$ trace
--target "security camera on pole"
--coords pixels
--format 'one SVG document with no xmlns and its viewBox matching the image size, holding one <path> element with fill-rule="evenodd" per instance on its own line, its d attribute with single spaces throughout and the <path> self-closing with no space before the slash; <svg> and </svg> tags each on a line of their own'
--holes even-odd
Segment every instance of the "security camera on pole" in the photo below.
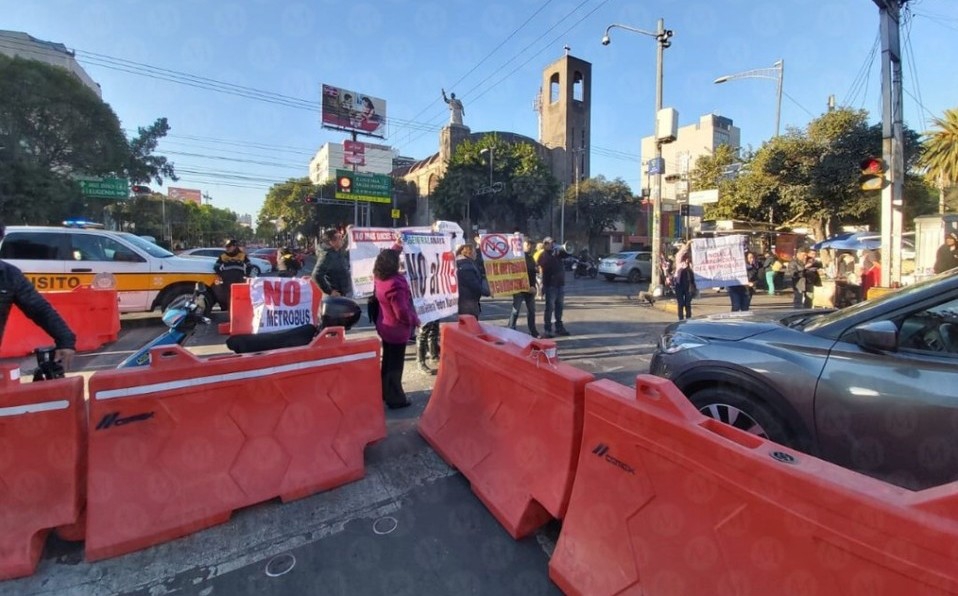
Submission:
<svg viewBox="0 0 958 596">
<path fill-rule="evenodd" d="M 664 166 L 661 145 L 675 140 L 677 132 L 677 112 L 673 109 L 663 110 L 663 67 L 664 49 L 670 47 L 673 31 L 664 28 L 664 19 L 658 19 L 656 33 L 620 24 L 609 25 L 601 41 L 602 45 L 608 45 L 611 41 L 609 33 L 612 28 L 619 28 L 651 37 L 657 41 L 656 95 L 655 112 L 655 157 L 649 164 L 649 174 L 654 175 L 651 196 L 653 210 L 652 219 L 652 273 L 648 291 L 653 294 L 658 286 L 661 272 L 661 216 L 662 208 L 661 199 L 662 177 Z"/>
</svg>

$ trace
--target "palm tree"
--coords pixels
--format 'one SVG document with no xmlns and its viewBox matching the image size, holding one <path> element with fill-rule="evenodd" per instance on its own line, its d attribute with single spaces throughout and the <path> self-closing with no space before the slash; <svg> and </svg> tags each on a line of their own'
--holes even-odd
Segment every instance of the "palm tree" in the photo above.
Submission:
<svg viewBox="0 0 958 596">
<path fill-rule="evenodd" d="M 944 190 L 947 185 L 958 184 L 958 109 L 946 109 L 942 118 L 933 118 L 933 125 L 938 128 L 925 133 L 924 149 L 919 164 L 927 169 L 928 175 L 938 186 L 940 194 L 939 211 L 944 213 Z"/>
</svg>

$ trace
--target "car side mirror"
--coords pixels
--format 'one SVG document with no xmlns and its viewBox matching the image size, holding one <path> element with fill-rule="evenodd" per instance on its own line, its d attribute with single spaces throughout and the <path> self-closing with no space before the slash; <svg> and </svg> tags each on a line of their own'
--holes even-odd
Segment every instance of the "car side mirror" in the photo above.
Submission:
<svg viewBox="0 0 958 596">
<path fill-rule="evenodd" d="M 899 333 L 898 327 L 890 321 L 874 321 L 857 326 L 854 331 L 857 338 L 856 344 L 864 349 L 872 351 L 897 351 L 898 347 Z"/>
</svg>

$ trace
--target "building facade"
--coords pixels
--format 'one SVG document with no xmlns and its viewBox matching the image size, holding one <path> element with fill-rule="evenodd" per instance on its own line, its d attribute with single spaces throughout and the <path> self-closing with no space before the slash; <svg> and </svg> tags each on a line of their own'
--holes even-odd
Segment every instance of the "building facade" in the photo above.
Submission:
<svg viewBox="0 0 958 596">
<path fill-rule="evenodd" d="M 429 223 L 433 219 L 429 204 L 429 196 L 445 173 L 449 162 L 459 144 L 467 139 L 476 141 L 487 135 L 495 135 L 507 143 L 523 143 L 531 145 L 561 185 L 560 193 L 575 182 L 576 176 L 581 180 L 590 176 L 591 93 L 591 63 L 567 54 L 544 68 L 542 82 L 535 104 L 539 119 L 539 139 L 535 140 L 520 134 L 503 131 L 472 132 L 469 127 L 461 124 L 449 123 L 440 130 L 438 152 L 426 158 L 394 170 L 392 175 L 411 183 L 419 196 L 416 223 L 420 225 Z"/>
<path fill-rule="evenodd" d="M 0 30 L 0 53 L 12 57 L 35 60 L 63 68 L 70 72 L 81 82 L 99 97 L 103 98 L 101 88 L 77 62 L 73 51 L 67 49 L 64 44 L 40 40 L 22 32 Z"/>
<path fill-rule="evenodd" d="M 740 146 L 741 130 L 733 124 L 731 119 L 713 114 L 707 114 L 700 117 L 698 123 L 680 127 L 675 141 L 662 146 L 662 155 L 665 165 L 662 188 L 663 210 L 675 209 L 674 203 L 684 200 L 687 195 L 689 182 L 688 173 L 695 168 L 696 161 L 700 156 L 710 155 L 721 145 L 729 145 L 737 150 Z M 643 191 L 651 189 L 651 178 L 647 173 L 647 163 L 655 156 L 655 142 L 653 136 L 643 137 L 641 144 L 641 158 L 643 175 L 642 184 Z M 679 180 L 674 182 L 665 182 L 664 177 L 673 174 L 679 176 Z"/>
<path fill-rule="evenodd" d="M 346 165 L 344 159 L 344 149 L 342 143 L 325 143 L 317 152 L 310 162 L 309 167 L 309 177 L 312 183 L 319 185 L 335 179 L 337 169 L 352 169 L 353 165 Z M 365 143 L 365 165 L 357 166 L 356 171 L 380 174 L 390 174 L 394 168 L 394 160 L 399 157 L 398 152 L 386 145 Z"/>
</svg>

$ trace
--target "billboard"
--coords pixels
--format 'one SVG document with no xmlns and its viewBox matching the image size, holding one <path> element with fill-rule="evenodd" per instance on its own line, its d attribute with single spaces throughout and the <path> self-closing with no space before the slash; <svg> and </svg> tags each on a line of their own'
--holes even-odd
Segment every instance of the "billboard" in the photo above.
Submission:
<svg viewBox="0 0 958 596">
<path fill-rule="evenodd" d="M 361 142 L 349 140 L 345 140 L 343 143 L 344 153 L 344 166 L 366 166 L 365 155 L 365 144 Z"/>
<path fill-rule="evenodd" d="M 336 199 L 391 204 L 392 200 L 392 178 L 387 175 L 358 172 L 336 169 L 337 180 Z"/>
<path fill-rule="evenodd" d="M 371 136 L 385 137 L 386 107 L 385 100 L 329 85 L 322 84 L 322 109 L 321 120 L 324 127 L 357 132 Z"/>
<path fill-rule="evenodd" d="M 202 205 L 202 191 L 197 189 L 191 189 L 171 187 L 168 190 L 168 196 L 171 200 L 175 200 L 183 202 L 192 202 L 198 205 Z"/>
</svg>

